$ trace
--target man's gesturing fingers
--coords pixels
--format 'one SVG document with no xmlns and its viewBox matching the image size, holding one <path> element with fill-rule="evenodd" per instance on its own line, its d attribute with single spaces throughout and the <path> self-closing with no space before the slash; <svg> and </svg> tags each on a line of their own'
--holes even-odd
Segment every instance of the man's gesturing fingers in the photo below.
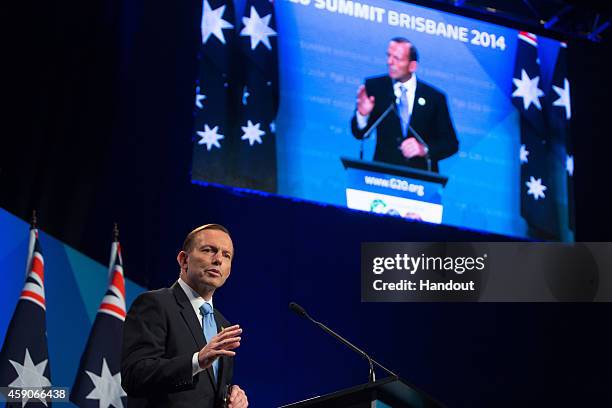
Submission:
<svg viewBox="0 0 612 408">
<path fill-rule="evenodd" d="M 210 367 L 215 359 L 221 356 L 228 356 L 230 357 L 235 355 L 234 349 L 238 348 L 240 345 L 242 329 L 237 325 L 235 325 L 224 329 L 216 335 L 211 338 L 198 354 L 198 361 L 201 368 L 206 368 Z"/>
</svg>

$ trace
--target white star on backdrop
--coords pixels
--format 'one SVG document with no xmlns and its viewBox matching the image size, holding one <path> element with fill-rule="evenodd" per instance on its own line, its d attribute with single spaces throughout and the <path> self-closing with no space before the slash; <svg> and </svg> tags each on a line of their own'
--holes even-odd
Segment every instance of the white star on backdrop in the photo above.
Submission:
<svg viewBox="0 0 612 408">
<path fill-rule="evenodd" d="M 542 184 L 542 179 L 536 179 L 532 176 L 530 176 L 530 180 L 525 183 L 529 189 L 528 190 L 527 194 L 533 196 L 536 201 L 540 198 L 545 198 L 544 192 L 548 188 Z"/>
<path fill-rule="evenodd" d="M 247 99 L 250 95 L 246 86 L 244 86 L 243 91 L 242 100 L 242 104 L 246 106 L 248 102 L 247 103 Z"/>
<path fill-rule="evenodd" d="M 199 146 L 200 145 L 206 144 L 207 152 L 211 150 L 213 146 L 220 148 L 219 140 L 224 139 L 224 135 L 217 133 L 218 129 L 218 126 L 215 126 L 212 130 L 206 123 L 205 125 L 204 131 L 198 131 L 197 134 L 202 138 L 198 142 Z"/>
<path fill-rule="evenodd" d="M 559 98 L 554 102 L 553 101 L 553 106 L 565 107 L 566 118 L 568 121 L 571 117 L 571 113 L 570 90 L 570 86 L 569 82 L 566 77 L 564 80 L 564 87 L 562 88 L 554 85 L 552 86 L 555 92 L 558 94 Z"/>
<path fill-rule="evenodd" d="M 202 101 L 206 99 L 207 98 L 205 94 L 201 94 L 200 91 L 200 87 L 197 87 L 196 90 L 196 103 L 195 101 L 196 106 L 200 109 L 203 109 L 203 106 Z"/>
<path fill-rule="evenodd" d="M 223 45 L 226 43 L 222 29 L 233 28 L 233 25 L 222 18 L 225 10 L 226 6 L 224 5 L 214 10 L 212 10 L 207 0 L 205 0 L 203 6 L 203 12 L 201 24 L 202 42 L 204 45 L 212 34 L 219 39 Z"/>
<path fill-rule="evenodd" d="M 544 93 L 538 86 L 540 77 L 537 76 L 531 80 L 525 70 L 521 70 L 521 80 L 513 78 L 513 83 L 516 85 L 517 89 L 513 92 L 512 97 L 522 97 L 524 108 L 526 111 L 532 103 L 541 111 L 541 105 L 539 99 Z"/>
<path fill-rule="evenodd" d="M 121 374 L 119 370 L 115 375 L 112 375 L 105 359 L 103 358 L 101 375 L 99 376 L 94 373 L 89 371 L 85 371 L 92 381 L 94 385 L 94 389 L 87 395 L 86 399 L 95 399 L 99 400 L 99 408 L 109 408 L 111 405 L 115 408 L 123 408 L 122 396 L 127 396 L 121 386 Z"/>
<path fill-rule="evenodd" d="M 573 176 L 574 168 L 574 159 L 572 155 L 567 155 L 566 158 L 566 170 L 570 176 Z"/>
<path fill-rule="evenodd" d="M 50 381 L 43 375 L 48 362 L 48 358 L 35 365 L 31 358 L 28 348 L 26 348 L 23 365 L 10 359 L 9 361 L 13 366 L 17 372 L 18 376 L 13 382 L 8 385 L 9 387 L 22 388 L 31 388 L 37 390 L 42 390 L 43 387 L 50 387 L 51 385 Z M 22 407 L 25 406 L 29 399 L 26 395 L 22 399 Z M 47 403 L 45 399 L 37 398 L 47 407 Z"/>
<path fill-rule="evenodd" d="M 242 21 L 245 26 L 240 33 L 241 36 L 250 36 L 251 48 L 253 51 L 261 41 L 270 51 L 272 49 L 269 38 L 271 36 L 276 36 L 277 34 L 269 25 L 271 17 L 271 13 L 261 18 L 258 14 L 254 6 L 251 6 L 250 13 L 250 17 L 243 17 Z"/>
<path fill-rule="evenodd" d="M 520 147 L 520 153 L 519 151 L 520 161 L 522 163 L 526 163 L 528 162 L 528 158 L 529 152 L 524 144 L 523 143 Z"/>
<path fill-rule="evenodd" d="M 253 124 L 249 119 L 247 125 L 248 126 L 242 126 L 241 128 L 244 133 L 241 138 L 241 140 L 248 140 L 251 147 L 256 141 L 260 144 L 262 144 L 261 136 L 266 133 L 260 129 L 260 123 Z"/>
</svg>

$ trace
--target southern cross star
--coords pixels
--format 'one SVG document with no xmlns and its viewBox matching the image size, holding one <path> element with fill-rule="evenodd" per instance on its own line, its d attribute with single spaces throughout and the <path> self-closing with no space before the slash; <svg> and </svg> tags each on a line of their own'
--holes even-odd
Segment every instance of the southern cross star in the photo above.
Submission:
<svg viewBox="0 0 612 408">
<path fill-rule="evenodd" d="M 269 37 L 278 35 L 269 25 L 272 14 L 269 14 L 261 18 L 254 6 L 251 6 L 250 13 L 250 17 L 243 17 L 242 21 L 245 27 L 241 30 L 240 35 L 243 36 L 250 36 L 251 48 L 253 51 L 261 41 L 270 51 L 272 48 Z"/>
<path fill-rule="evenodd" d="M 266 133 L 260 129 L 260 123 L 253 124 L 249 119 L 247 125 L 248 126 L 242 126 L 241 128 L 244 133 L 241 138 L 241 140 L 248 140 L 251 147 L 256 142 L 262 144 L 261 136 Z"/>
<path fill-rule="evenodd" d="M 233 25 L 222 18 L 226 7 L 225 5 L 212 10 L 207 0 L 205 0 L 203 6 L 203 12 L 201 24 L 202 42 L 205 45 L 211 35 L 217 37 L 222 44 L 227 44 L 222 30 L 224 29 L 233 28 Z"/>
<path fill-rule="evenodd" d="M 522 97 L 524 109 L 527 110 L 532 103 L 540 110 L 542 109 L 540 104 L 539 97 L 543 96 L 544 92 L 538 88 L 538 85 L 540 77 L 538 75 L 531 80 L 525 70 L 521 70 L 521 80 L 513 78 L 513 83 L 516 85 L 517 89 L 513 92 L 512 97 Z"/>
<path fill-rule="evenodd" d="M 564 78 L 563 88 L 553 85 L 553 90 L 558 94 L 559 98 L 553 102 L 553 106 L 563 107 L 565 110 L 566 118 L 568 121 L 571 117 L 571 113 L 570 90 L 570 86 L 569 82 L 567 78 Z"/>
<path fill-rule="evenodd" d="M 530 176 L 530 180 L 525 183 L 528 188 L 527 194 L 533 196 L 536 201 L 540 198 L 545 198 L 544 191 L 548 188 L 542 184 L 542 179 L 536 179 L 532 176 Z"/>
<path fill-rule="evenodd" d="M 211 150 L 213 146 L 220 148 L 222 148 L 218 141 L 224 139 L 224 135 L 217 133 L 218 129 L 218 125 L 211 129 L 206 123 L 205 125 L 204 131 L 198 131 L 197 134 L 202 138 L 198 142 L 199 146 L 200 145 L 206 144 L 207 152 Z"/>
</svg>

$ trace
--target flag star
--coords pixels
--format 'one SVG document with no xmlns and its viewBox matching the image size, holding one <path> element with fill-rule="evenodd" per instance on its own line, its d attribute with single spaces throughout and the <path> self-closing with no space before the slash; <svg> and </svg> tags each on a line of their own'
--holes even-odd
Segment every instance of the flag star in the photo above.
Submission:
<svg viewBox="0 0 612 408">
<path fill-rule="evenodd" d="M 197 87 L 196 90 L 196 103 L 195 101 L 196 106 L 200 109 L 203 109 L 203 106 L 202 101 L 207 99 L 206 95 L 200 93 L 200 87 Z"/>
<path fill-rule="evenodd" d="M 525 183 L 529 189 L 527 193 L 528 195 L 532 195 L 536 201 L 540 198 L 545 198 L 544 192 L 548 188 L 542 184 L 542 179 L 536 179 L 532 176 L 530 176 L 530 180 Z"/>
<path fill-rule="evenodd" d="M 250 11 L 250 17 L 243 17 L 242 21 L 245 27 L 241 30 L 240 35 L 243 36 L 250 36 L 251 48 L 253 51 L 261 41 L 270 51 L 272 48 L 269 37 L 278 35 L 269 25 L 272 14 L 269 14 L 261 18 L 257 12 L 254 6 L 251 6 Z"/>
<path fill-rule="evenodd" d="M 554 102 L 553 101 L 553 106 L 565 107 L 566 118 L 568 121 L 571 117 L 571 113 L 570 90 L 570 86 L 569 82 L 567 78 L 564 79 L 564 84 L 563 88 L 554 85 L 552 86 L 555 92 L 558 94 L 559 98 Z"/>
<path fill-rule="evenodd" d="M 513 78 L 513 83 L 516 85 L 517 89 L 513 92 L 512 97 L 522 97 L 524 108 L 527 111 L 532 103 L 540 110 L 542 109 L 540 104 L 539 97 L 543 96 L 544 92 L 538 88 L 539 76 L 537 76 L 532 79 L 531 80 L 525 70 L 521 70 L 521 79 Z"/>
<path fill-rule="evenodd" d="M 522 163 L 526 163 L 528 162 L 528 158 L 529 152 L 524 144 L 522 144 L 520 148 L 519 157 L 520 155 L 520 162 Z"/>
<path fill-rule="evenodd" d="M 114 376 L 110 371 L 105 358 L 103 358 L 101 373 L 99 376 L 94 373 L 89 371 L 85 371 L 93 383 L 94 389 L 87 395 L 86 399 L 95 399 L 99 400 L 99 408 L 109 408 L 111 405 L 115 408 L 123 408 L 122 397 L 127 395 L 121 386 L 121 374 L 119 370 Z"/>
<path fill-rule="evenodd" d="M 207 152 L 211 150 L 213 146 L 220 148 L 222 148 L 218 141 L 224 139 L 224 135 L 217 133 L 218 129 L 218 126 L 215 126 L 212 130 L 206 123 L 203 131 L 198 131 L 197 134 L 202 138 L 198 142 L 199 146 L 200 145 L 206 144 Z"/>
<path fill-rule="evenodd" d="M 202 43 L 205 44 L 212 34 L 219 39 L 222 44 L 227 44 L 222 30 L 224 29 L 233 28 L 234 26 L 222 18 L 226 7 L 225 5 L 212 10 L 207 0 L 204 0 L 201 25 L 202 39 Z"/>
<path fill-rule="evenodd" d="M 260 123 L 253 124 L 249 119 L 247 125 L 248 126 L 242 126 L 241 128 L 244 133 L 241 138 L 241 140 L 248 140 L 251 147 L 256 141 L 260 144 L 262 144 L 261 136 L 266 133 L 260 129 Z"/>
<path fill-rule="evenodd" d="M 50 381 L 43 375 L 48 362 L 48 358 L 35 365 L 30 355 L 28 348 L 26 348 L 23 364 L 10 360 L 9 361 L 16 370 L 18 377 L 11 383 L 7 386 L 18 388 L 31 388 L 35 390 L 42 390 L 43 387 L 50 387 L 51 385 Z M 25 394 L 22 398 L 22 406 L 26 405 L 29 399 Z M 48 402 L 43 398 L 38 398 L 46 407 Z"/>
<path fill-rule="evenodd" d="M 247 99 L 250 95 L 246 86 L 244 86 L 243 91 L 242 100 L 242 104 L 246 106 L 248 102 L 247 103 Z"/>
<path fill-rule="evenodd" d="M 574 168 L 574 159 L 572 155 L 567 155 L 566 158 L 566 170 L 570 176 L 573 176 Z"/>
</svg>

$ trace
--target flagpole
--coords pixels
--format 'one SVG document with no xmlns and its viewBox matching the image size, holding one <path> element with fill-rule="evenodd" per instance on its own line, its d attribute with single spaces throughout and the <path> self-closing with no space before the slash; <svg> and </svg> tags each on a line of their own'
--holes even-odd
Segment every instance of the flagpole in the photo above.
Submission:
<svg viewBox="0 0 612 408">
<path fill-rule="evenodd" d="M 119 243 L 119 231 L 118 224 L 115 220 L 113 227 L 113 241 L 111 245 L 111 250 L 108 271 L 108 278 L 111 279 L 112 277 L 113 268 L 117 255 L 117 251 Z"/>
<path fill-rule="evenodd" d="M 32 212 L 32 215 L 30 223 L 30 231 L 29 238 L 27 255 L 26 268 L 25 274 L 27 279 L 27 277 L 31 270 L 31 266 L 33 253 L 36 239 L 37 231 L 37 217 L 35 208 Z"/>
</svg>

